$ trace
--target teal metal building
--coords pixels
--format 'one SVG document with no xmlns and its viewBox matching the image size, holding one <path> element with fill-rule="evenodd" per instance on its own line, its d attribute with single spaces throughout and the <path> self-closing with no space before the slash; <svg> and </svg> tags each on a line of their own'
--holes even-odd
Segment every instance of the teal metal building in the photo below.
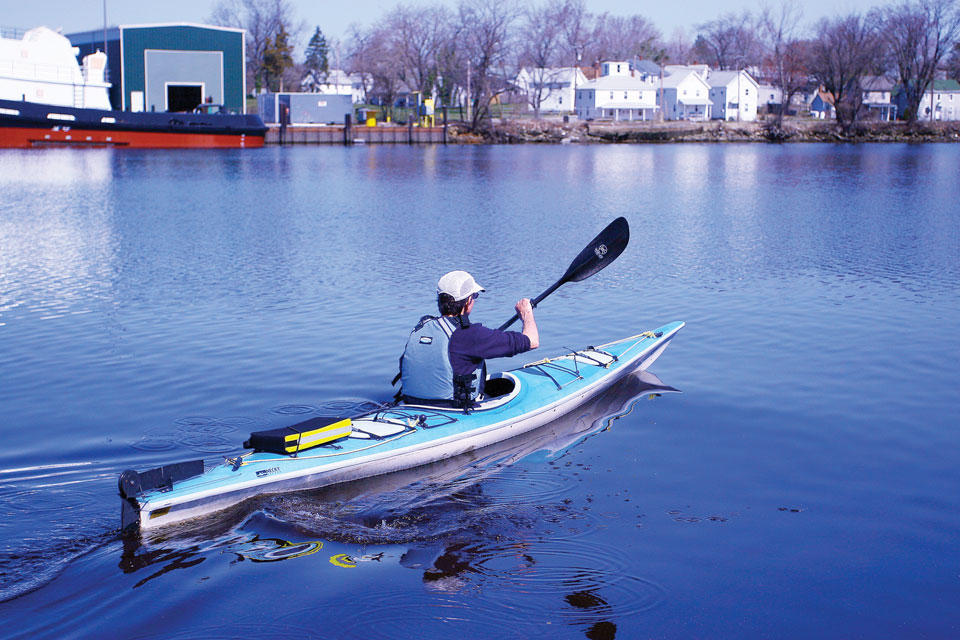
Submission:
<svg viewBox="0 0 960 640">
<path fill-rule="evenodd" d="M 104 49 L 108 57 L 107 80 L 112 83 L 110 98 L 114 109 L 130 111 L 191 111 L 203 102 L 221 104 L 230 111 L 244 113 L 246 89 L 244 29 L 184 23 L 173 24 L 127 25 L 66 35 L 72 44 L 80 49 L 80 57 Z"/>
</svg>

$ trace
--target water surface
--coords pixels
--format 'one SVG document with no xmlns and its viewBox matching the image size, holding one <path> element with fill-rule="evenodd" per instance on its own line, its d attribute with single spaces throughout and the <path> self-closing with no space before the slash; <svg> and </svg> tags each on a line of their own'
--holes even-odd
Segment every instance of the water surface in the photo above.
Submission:
<svg viewBox="0 0 960 640">
<path fill-rule="evenodd" d="M 949 145 L 664 145 L 660 146 L 271 148 L 237 151 L 44 150 L 0 153 L 0 521 L 0 609 L 9 637 L 464 637 L 695 637 L 940 638 L 960 635 L 960 448 L 957 437 L 960 342 L 960 148 Z M 564 286 L 538 309 L 541 352 L 491 364 L 497 370 L 570 347 L 606 342 L 677 319 L 688 323 L 652 370 L 683 394 L 659 393 L 637 378 L 549 430 L 477 458 L 333 491 L 267 498 L 189 529 L 138 542 L 119 538 L 118 472 L 202 456 L 213 463 L 236 452 L 249 430 L 297 421 L 330 407 L 386 400 L 405 337 L 421 314 L 432 312 L 435 281 L 447 269 L 466 268 L 487 288 L 473 319 L 496 326 L 511 315 L 514 300 L 545 290 L 596 231 L 620 214 L 631 222 L 632 244 L 615 264 L 589 281 Z"/>
</svg>

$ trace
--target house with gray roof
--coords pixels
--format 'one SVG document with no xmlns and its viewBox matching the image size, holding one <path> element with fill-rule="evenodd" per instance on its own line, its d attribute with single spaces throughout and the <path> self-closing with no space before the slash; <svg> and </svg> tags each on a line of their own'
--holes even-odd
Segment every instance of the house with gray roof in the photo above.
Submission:
<svg viewBox="0 0 960 640">
<path fill-rule="evenodd" d="M 869 116 L 882 121 L 892 121 L 896 119 L 898 111 L 897 105 L 893 101 L 893 95 L 896 84 L 892 79 L 884 76 L 863 76 L 861 80 L 861 87 L 863 94 L 863 108 L 867 110 Z"/>
<path fill-rule="evenodd" d="M 663 78 L 662 86 L 663 102 L 661 106 L 666 120 L 690 120 L 701 121 L 711 119 L 713 102 L 710 97 L 710 87 L 705 78 L 705 74 L 698 68 L 674 66 L 668 66 L 663 70 L 671 72 Z"/>
<path fill-rule="evenodd" d="M 753 121 L 757 119 L 757 111 L 759 95 L 759 85 L 756 80 L 745 71 L 710 71 L 707 77 L 707 82 L 710 86 L 710 97 L 713 104 L 712 113 L 712 118 L 730 121 Z"/>
<path fill-rule="evenodd" d="M 657 80 L 645 74 L 636 72 L 628 61 L 606 61 L 601 64 L 599 76 L 578 87 L 576 93 L 576 112 L 579 119 L 606 119 L 619 121 L 653 120 L 657 110 Z"/>
<path fill-rule="evenodd" d="M 576 67 L 539 68 L 523 67 L 514 81 L 518 91 L 525 96 L 528 104 L 532 108 L 539 106 L 540 113 L 569 113 L 575 109 L 575 90 L 587 83 L 587 79 L 582 70 Z"/>
</svg>

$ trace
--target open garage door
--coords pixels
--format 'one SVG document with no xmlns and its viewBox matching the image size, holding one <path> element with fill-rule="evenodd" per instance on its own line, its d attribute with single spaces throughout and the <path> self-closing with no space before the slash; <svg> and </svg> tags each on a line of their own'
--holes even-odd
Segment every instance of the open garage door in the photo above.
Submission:
<svg viewBox="0 0 960 640">
<path fill-rule="evenodd" d="M 168 112 L 190 112 L 200 105 L 202 101 L 203 86 L 199 84 L 171 84 L 166 84 L 166 103 Z"/>
</svg>

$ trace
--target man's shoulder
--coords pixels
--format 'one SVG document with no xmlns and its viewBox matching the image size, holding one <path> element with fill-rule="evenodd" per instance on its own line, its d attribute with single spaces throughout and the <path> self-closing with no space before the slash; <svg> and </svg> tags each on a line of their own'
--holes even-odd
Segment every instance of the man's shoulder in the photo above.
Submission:
<svg viewBox="0 0 960 640">
<path fill-rule="evenodd" d="M 502 333 L 498 330 L 489 328 L 479 323 L 472 322 L 466 326 L 458 327 L 454 332 L 454 339 L 475 341 L 484 339 Z"/>
</svg>

